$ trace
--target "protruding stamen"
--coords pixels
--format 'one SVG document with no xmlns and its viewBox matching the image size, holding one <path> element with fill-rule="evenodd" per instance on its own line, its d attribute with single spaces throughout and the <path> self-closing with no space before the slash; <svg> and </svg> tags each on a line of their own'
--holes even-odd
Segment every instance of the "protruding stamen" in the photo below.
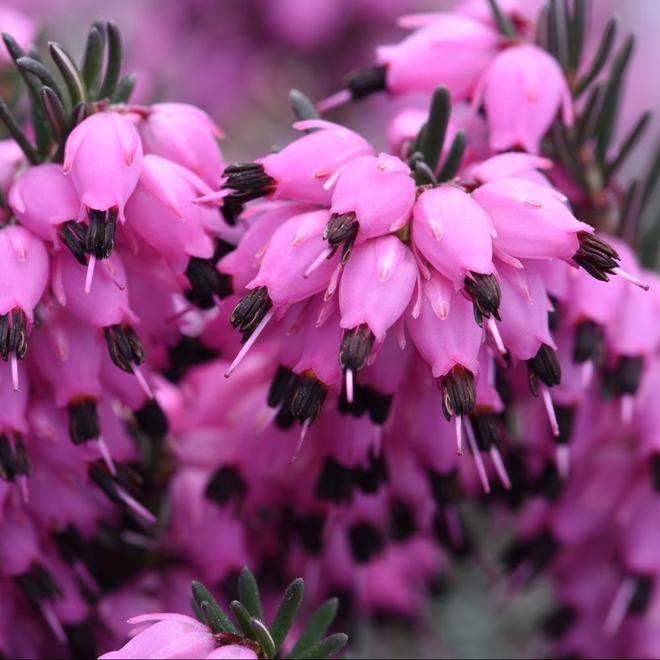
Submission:
<svg viewBox="0 0 660 660">
<path fill-rule="evenodd" d="M 635 579 L 632 577 L 626 577 L 619 587 L 612 603 L 608 611 L 603 627 L 603 631 L 609 638 L 617 633 L 626 615 L 635 591 Z"/>
<path fill-rule="evenodd" d="M 308 431 L 311 424 L 311 419 L 306 419 L 303 423 L 301 429 L 300 435 L 293 454 L 291 461 L 292 463 L 296 461 L 301 451 Z"/>
<path fill-rule="evenodd" d="M 353 370 L 349 368 L 346 371 L 346 397 L 349 404 L 352 404 L 354 399 L 354 383 Z"/>
<path fill-rule="evenodd" d="M 462 443 L 462 435 L 463 437 L 462 428 L 462 419 L 463 419 L 461 415 L 456 415 L 455 420 L 455 428 L 457 451 L 457 455 L 462 456 L 463 452 Z"/>
<path fill-rule="evenodd" d="M 619 276 L 623 279 L 640 288 L 648 292 L 650 285 L 644 283 L 640 280 L 634 276 L 621 269 L 620 267 L 617 267 L 612 270 L 612 273 Z"/>
<path fill-rule="evenodd" d="M 503 486 L 507 490 L 511 490 L 511 482 L 499 449 L 494 444 L 490 449 L 490 454 L 493 465 Z"/>
<path fill-rule="evenodd" d="M 328 248 L 323 250 L 307 269 L 304 273 L 304 278 L 307 278 L 324 263 L 324 261 L 332 255 L 334 250 L 332 248 Z"/>
<path fill-rule="evenodd" d="M 568 444 L 558 444 L 555 451 L 555 455 L 557 470 L 561 478 L 564 480 L 568 479 L 570 472 L 570 450 Z"/>
<path fill-rule="evenodd" d="M 100 453 L 110 473 L 113 477 L 117 475 L 116 467 L 109 450 L 107 444 L 102 436 L 97 437 L 97 442 Z"/>
<path fill-rule="evenodd" d="M 147 381 L 140 367 L 136 364 L 132 364 L 131 369 L 138 383 L 143 391 L 149 399 L 153 399 L 154 395 L 152 390 Z"/>
<path fill-rule="evenodd" d="M 543 402 L 550 425 L 551 430 L 554 437 L 559 437 L 560 433 L 556 415 L 549 389 L 542 385 L 540 389 Z"/>
<path fill-rule="evenodd" d="M 156 524 L 157 518 L 139 502 L 134 498 L 121 486 L 117 485 L 115 489 L 116 494 L 119 499 L 126 504 L 126 506 L 138 516 L 144 520 L 149 524 Z"/>
<path fill-rule="evenodd" d="M 271 309 L 268 310 L 242 347 L 224 374 L 225 378 L 229 378 L 234 371 L 239 365 L 265 328 L 275 312 Z"/>
<path fill-rule="evenodd" d="M 468 422 L 466 426 L 466 433 L 472 454 L 474 459 L 478 474 L 480 480 L 484 491 L 486 494 L 490 494 L 490 485 L 485 466 L 471 426 Z"/>
<path fill-rule="evenodd" d="M 58 642 L 61 644 L 66 644 L 67 638 L 63 627 L 51 603 L 43 601 L 39 602 L 39 608 L 43 616 Z"/>
<path fill-rule="evenodd" d="M 87 265 L 86 275 L 85 279 L 84 290 L 85 294 L 89 294 L 91 290 L 92 281 L 94 273 L 96 261 L 96 257 L 94 255 L 90 255 Z"/>
<path fill-rule="evenodd" d="M 505 347 L 497 326 L 497 324 L 494 318 L 490 317 L 487 322 L 487 327 L 490 332 L 492 336 L 499 353 L 502 355 L 506 355 L 507 351 Z"/>
<path fill-rule="evenodd" d="M 18 366 L 18 359 L 16 353 L 12 352 L 9 358 L 10 362 L 12 383 L 13 389 L 16 392 L 20 391 L 19 381 Z"/>
<path fill-rule="evenodd" d="M 629 394 L 624 394 L 621 399 L 621 416 L 623 423 L 627 425 L 632 421 L 635 403 L 634 395 Z"/>
<path fill-rule="evenodd" d="M 352 100 L 352 95 L 349 89 L 344 89 L 328 97 L 317 103 L 317 107 L 320 112 L 324 113 L 349 102 Z"/>
</svg>

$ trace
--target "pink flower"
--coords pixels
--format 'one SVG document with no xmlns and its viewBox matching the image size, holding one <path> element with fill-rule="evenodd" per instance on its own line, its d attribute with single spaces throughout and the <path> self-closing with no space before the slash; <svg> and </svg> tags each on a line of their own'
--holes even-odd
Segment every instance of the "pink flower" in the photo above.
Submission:
<svg viewBox="0 0 660 660">
<path fill-rule="evenodd" d="M 140 137 L 133 123 L 126 117 L 117 113 L 108 111 L 93 114 L 78 125 L 70 134 L 66 143 L 63 168 L 65 174 L 69 174 L 80 198 L 82 206 L 81 213 L 89 209 L 104 212 L 116 208 L 120 221 L 125 222 L 124 211 L 125 205 L 137 185 L 142 165 L 143 153 Z"/>
<path fill-rule="evenodd" d="M 149 627 L 139 632 L 120 649 L 100 656 L 100 660 L 114 660 L 146 658 L 200 658 L 219 657 L 210 655 L 216 648 L 216 642 L 211 632 L 206 626 L 195 619 L 181 614 L 156 613 L 140 615 L 129 619 L 129 623 L 133 624 L 152 623 Z"/>
<path fill-rule="evenodd" d="M 53 163 L 46 163 L 28 168 L 12 186 L 9 193 L 9 202 L 14 213 L 21 223 L 42 239 L 56 243 L 58 226 L 66 222 L 78 220 L 80 210 L 80 200 L 70 178 L 63 174 L 61 166 Z"/>
<path fill-rule="evenodd" d="M 501 38 L 497 32 L 469 18 L 448 14 L 439 14 L 434 19 L 395 45 L 377 48 L 377 61 L 386 67 L 386 89 L 393 94 L 412 92 L 432 92 L 440 85 L 446 85 L 454 99 L 464 99 L 469 97 L 483 72 L 495 54 Z"/>
<path fill-rule="evenodd" d="M 140 135 L 145 152 L 157 155 L 176 162 L 193 172 L 212 187 L 220 187 L 224 167 L 221 152 L 218 145 L 218 139 L 224 135 L 206 113 L 195 106 L 181 103 L 161 103 L 150 106 L 146 119 L 139 124 Z"/>
<path fill-rule="evenodd" d="M 12 36 L 21 48 L 27 50 L 33 43 L 37 35 L 37 27 L 34 21 L 29 17 L 10 6 L 3 4 L 0 8 L 0 26 L 2 26 L 2 31 Z M 10 56 L 3 44 L 0 50 L 0 63 L 7 64 L 11 62 Z"/>
<path fill-rule="evenodd" d="M 339 290 L 339 304 L 341 316 L 340 326 L 348 330 L 356 328 L 362 324 L 366 324 L 378 343 L 382 342 L 388 329 L 399 319 L 408 306 L 416 282 L 417 270 L 415 260 L 410 250 L 396 236 L 387 236 L 370 240 L 354 249 L 348 262 L 344 268 Z"/>
<path fill-rule="evenodd" d="M 180 165 L 156 155 L 146 155 L 144 160 L 138 184 L 126 206 L 126 215 L 131 229 L 166 261 L 171 269 L 178 273 L 184 272 L 191 256 L 209 259 L 213 254 L 213 243 L 205 231 L 205 224 L 213 221 L 207 217 L 210 213 L 217 218 L 217 209 L 192 202 L 201 192 L 202 182 L 195 188 L 191 173 L 184 170 Z"/>
<path fill-rule="evenodd" d="M 594 232 L 592 227 L 577 220 L 566 206 L 564 196 L 553 189 L 518 178 L 504 178 L 486 183 L 475 190 L 471 195 L 492 219 L 497 235 L 494 241 L 495 254 L 504 259 L 556 259 L 571 260 L 580 247 L 578 234 Z"/>
<path fill-rule="evenodd" d="M 463 288 L 466 276 L 471 272 L 486 275 L 494 273 L 492 243 L 496 233 L 491 219 L 474 199 L 458 187 L 445 184 L 423 192 L 415 205 L 412 232 L 412 238 L 416 247 L 433 266 L 439 272 L 451 281 L 456 289 Z"/>
<path fill-rule="evenodd" d="M 557 61 L 545 51 L 530 43 L 505 49 L 495 58 L 485 74 L 475 93 L 474 102 L 479 105 L 483 97 L 490 129 L 490 143 L 493 150 L 498 151 L 520 147 L 531 153 L 538 153 L 541 139 L 545 134 L 561 109 L 564 123 L 570 126 L 573 120 L 572 98 L 562 71 Z"/>
<path fill-rule="evenodd" d="M 397 231 L 407 222 L 415 200 L 415 185 L 408 166 L 396 157 L 381 153 L 378 157 L 367 155 L 354 159 L 338 171 L 336 183 L 333 190 L 331 212 L 338 215 L 353 213 L 359 226 L 359 235 L 366 238 L 381 236 L 387 233 Z"/>
</svg>

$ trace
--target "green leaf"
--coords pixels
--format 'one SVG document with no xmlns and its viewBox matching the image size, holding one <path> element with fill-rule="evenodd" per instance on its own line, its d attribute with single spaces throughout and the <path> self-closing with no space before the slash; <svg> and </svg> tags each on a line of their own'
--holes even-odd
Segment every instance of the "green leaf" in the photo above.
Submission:
<svg viewBox="0 0 660 660">
<path fill-rule="evenodd" d="M 19 146 L 27 157 L 31 164 L 36 164 L 40 162 L 39 156 L 32 144 L 25 135 L 6 104 L 0 99 L 0 119 L 7 129 L 9 133 Z"/>
<path fill-rule="evenodd" d="M 591 90 L 583 111 L 576 124 L 575 131 L 575 141 L 577 146 L 581 146 L 592 137 L 600 114 L 605 93 L 605 84 L 602 82 L 596 84 Z"/>
<path fill-rule="evenodd" d="M 414 163 L 415 181 L 417 185 L 425 185 L 429 184 L 433 186 L 436 186 L 438 182 L 435 175 L 428 165 L 422 160 L 416 160 Z"/>
<path fill-rule="evenodd" d="M 296 654 L 317 643 L 323 635 L 325 635 L 335 618 L 339 607 L 339 600 L 336 598 L 331 598 L 319 607 L 310 618 L 290 655 L 295 658 Z"/>
<path fill-rule="evenodd" d="M 105 41 L 104 32 L 102 24 L 93 24 L 88 35 L 82 62 L 82 77 L 87 90 L 90 95 L 98 80 L 103 61 Z"/>
<path fill-rule="evenodd" d="M 65 109 L 61 101 L 54 90 L 47 86 L 41 88 L 41 99 L 43 107 L 51 127 L 51 130 L 57 142 L 61 142 L 66 134 L 68 125 Z"/>
<path fill-rule="evenodd" d="M 450 180 L 456 175 L 465 151 L 466 143 L 466 135 L 465 131 L 461 129 L 456 134 L 442 168 L 438 176 L 438 181 L 441 182 Z"/>
<path fill-rule="evenodd" d="M 37 152 L 40 158 L 45 157 L 48 152 L 52 140 L 49 123 L 41 104 L 40 91 L 41 83 L 32 76 L 29 75 L 16 64 L 18 59 L 25 56 L 24 52 L 11 35 L 3 32 L 2 37 L 6 47 L 20 74 L 27 87 L 30 103 L 33 124 L 37 146 Z"/>
<path fill-rule="evenodd" d="M 568 23 L 569 17 L 568 9 L 566 0 L 551 0 L 550 5 L 550 11 L 548 16 L 549 42 L 549 50 L 556 58 L 564 71 L 568 71 L 569 67 L 569 27 Z"/>
<path fill-rule="evenodd" d="M 657 148 L 652 162 L 648 170 L 645 180 L 643 192 L 643 204 L 646 204 L 652 195 L 660 179 L 660 148 Z"/>
<path fill-rule="evenodd" d="M 586 74 L 580 79 L 576 85 L 574 93 L 575 97 L 579 97 L 596 78 L 601 71 L 612 49 L 616 35 L 619 21 L 616 15 L 610 18 L 607 23 L 597 51 L 592 61 L 591 66 Z"/>
<path fill-rule="evenodd" d="M 503 35 L 509 37 L 513 38 L 517 36 L 517 31 L 514 25 L 509 19 L 501 10 L 496 0 L 488 0 L 491 11 L 498 28 Z"/>
<path fill-rule="evenodd" d="M 314 660 L 328 658 L 340 651 L 346 644 L 348 640 L 348 636 L 343 633 L 336 633 L 324 639 L 296 654 L 288 656 L 293 660 Z"/>
<path fill-rule="evenodd" d="M 256 640 L 259 644 L 267 659 L 273 659 L 276 653 L 275 643 L 269 631 L 263 623 L 262 621 L 253 617 L 251 620 L 251 624 L 255 634 Z"/>
<path fill-rule="evenodd" d="M 49 50 L 52 58 L 60 72 L 66 84 L 71 101 L 71 105 L 74 106 L 86 99 L 86 90 L 82 75 L 73 59 L 62 46 L 54 42 L 49 42 Z"/>
<path fill-rule="evenodd" d="M 238 631 L 231 621 L 205 586 L 201 582 L 192 581 L 192 589 L 193 601 L 202 613 L 207 624 L 213 633 L 226 632 L 236 634 Z"/>
<path fill-rule="evenodd" d="M 112 98 L 112 103 L 126 103 L 132 94 L 137 80 L 137 76 L 134 72 L 121 79 Z"/>
<path fill-rule="evenodd" d="M 292 89 L 289 93 L 289 102 L 295 118 L 299 121 L 313 119 L 319 119 L 320 115 L 316 107 L 306 95 L 297 89 Z M 310 129 L 314 131 L 318 129 Z"/>
<path fill-rule="evenodd" d="M 556 156 L 561 164 L 572 179 L 585 190 L 590 190 L 590 186 L 585 174 L 583 165 L 579 160 L 575 150 L 571 145 L 565 128 L 560 122 L 555 122 L 551 130 L 553 145 L 556 151 Z"/>
<path fill-rule="evenodd" d="M 621 207 L 620 217 L 619 234 L 629 245 L 634 246 L 637 241 L 642 211 L 642 196 L 643 190 L 639 180 L 634 180 L 628 188 L 625 198 Z"/>
<path fill-rule="evenodd" d="M 230 604 L 230 608 L 237 620 L 245 636 L 253 640 L 256 640 L 256 635 L 251 623 L 253 617 L 250 614 L 240 601 L 232 601 Z"/>
<path fill-rule="evenodd" d="M 119 80 L 122 62 L 123 51 L 121 35 L 116 25 L 112 22 L 107 22 L 107 38 L 108 42 L 107 57 L 107 64 L 105 73 L 101 87 L 97 95 L 97 99 L 112 98 Z"/>
<path fill-rule="evenodd" d="M 649 125 L 653 114 L 648 110 L 640 117 L 623 141 L 618 153 L 614 160 L 607 164 L 605 168 L 605 173 L 606 177 L 613 175 L 623 164 L 639 142 Z"/>
<path fill-rule="evenodd" d="M 579 68 L 584 44 L 584 38 L 585 34 L 587 13 L 585 0 L 574 0 L 573 7 L 573 14 L 569 22 L 569 66 L 571 71 L 574 72 Z"/>
<path fill-rule="evenodd" d="M 286 637 L 297 614 L 304 596 L 304 580 L 299 578 L 292 581 L 285 591 L 278 609 L 271 625 L 270 630 L 275 644 L 276 650 L 279 650 Z"/>
<path fill-rule="evenodd" d="M 549 28 L 549 18 L 550 8 L 548 4 L 544 4 L 541 8 L 538 15 L 536 23 L 535 43 L 541 48 L 545 50 L 550 50 L 549 45 L 549 38 L 548 34 Z"/>
<path fill-rule="evenodd" d="M 602 110 L 597 123 L 595 134 L 597 139 L 596 156 L 599 161 L 603 163 L 613 135 L 618 113 L 623 77 L 633 51 L 635 43 L 635 37 L 631 34 L 614 60 L 606 86 Z"/>
<path fill-rule="evenodd" d="M 263 614 L 258 586 L 252 572 L 247 567 L 243 567 L 240 574 L 238 583 L 239 593 L 239 599 L 242 604 L 253 617 L 263 620 Z"/>
<path fill-rule="evenodd" d="M 16 65 L 24 72 L 32 75 L 39 79 L 42 84 L 47 86 L 54 90 L 61 102 L 64 99 L 58 84 L 53 77 L 50 71 L 40 62 L 30 57 L 23 56 L 18 58 L 16 61 Z"/>
<path fill-rule="evenodd" d="M 433 172 L 436 169 L 441 151 L 443 146 L 451 110 L 451 100 L 450 95 L 446 87 L 442 86 L 435 89 L 432 97 L 428 119 L 422 130 L 424 130 L 420 142 L 420 150 L 423 155 L 425 162 Z"/>
</svg>

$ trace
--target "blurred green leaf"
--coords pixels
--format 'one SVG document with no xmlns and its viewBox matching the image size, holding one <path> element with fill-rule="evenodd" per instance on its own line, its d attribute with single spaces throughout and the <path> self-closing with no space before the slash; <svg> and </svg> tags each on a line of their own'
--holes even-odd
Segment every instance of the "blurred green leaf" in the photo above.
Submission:
<svg viewBox="0 0 660 660">
<path fill-rule="evenodd" d="M 273 620 L 270 630 L 276 649 L 278 651 L 286 637 L 297 614 L 304 596 L 304 581 L 300 578 L 292 581 L 285 591 L 278 609 Z"/>
<path fill-rule="evenodd" d="M 241 571 L 238 582 L 239 596 L 240 601 L 250 615 L 263 621 L 263 613 L 259 591 L 254 574 L 245 566 Z"/>
<path fill-rule="evenodd" d="M 318 642 L 323 635 L 325 635 L 335 618 L 339 607 L 339 600 L 336 598 L 331 598 L 319 607 L 310 618 L 290 655 L 295 658 L 296 654 Z"/>
</svg>

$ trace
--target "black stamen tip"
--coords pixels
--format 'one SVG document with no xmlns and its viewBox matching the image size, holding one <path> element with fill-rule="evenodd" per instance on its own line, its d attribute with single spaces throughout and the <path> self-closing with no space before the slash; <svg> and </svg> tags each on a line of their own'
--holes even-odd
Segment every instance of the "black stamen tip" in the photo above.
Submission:
<svg viewBox="0 0 660 660">
<path fill-rule="evenodd" d="M 531 372 L 543 382 L 546 386 L 552 387 L 561 383 L 561 367 L 555 351 L 551 347 L 546 344 L 542 344 L 537 353 L 533 358 L 527 360 L 527 364 Z"/>
<path fill-rule="evenodd" d="M 482 317 L 488 318 L 492 316 L 500 321 L 499 308 L 501 300 L 501 292 L 499 284 L 494 275 L 486 275 L 472 272 L 464 279 L 464 286 L 465 292 L 469 295 L 473 302 L 475 309 L 475 313 L 478 323 Z"/>
<path fill-rule="evenodd" d="M 233 328 L 239 328 L 242 334 L 242 341 L 244 342 L 248 339 L 271 308 L 272 304 L 266 287 L 262 286 L 251 290 L 242 298 L 235 307 L 230 318 L 230 322 Z"/>
<path fill-rule="evenodd" d="M 578 232 L 577 236 L 579 243 L 579 248 L 573 257 L 575 262 L 582 267 L 595 278 L 602 281 L 608 281 L 613 270 L 618 267 L 620 258 L 617 252 L 607 243 L 601 238 L 593 233 L 583 232 Z"/>
<path fill-rule="evenodd" d="M 364 368 L 375 341 L 375 337 L 373 333 L 365 323 L 361 325 L 345 332 L 342 341 L 339 354 L 340 365 L 344 371 L 350 369 L 355 372 Z"/>
<path fill-rule="evenodd" d="M 385 65 L 375 65 L 358 70 L 349 75 L 345 81 L 345 88 L 351 92 L 351 99 L 358 100 L 377 92 L 386 91 L 386 69 Z"/>
<path fill-rule="evenodd" d="M 455 415 L 463 416 L 470 413 L 474 408 L 476 401 L 476 389 L 474 376 L 471 372 L 460 365 L 456 365 L 441 379 L 439 384 L 443 394 L 442 401 L 443 414 L 448 421 Z"/>
</svg>

